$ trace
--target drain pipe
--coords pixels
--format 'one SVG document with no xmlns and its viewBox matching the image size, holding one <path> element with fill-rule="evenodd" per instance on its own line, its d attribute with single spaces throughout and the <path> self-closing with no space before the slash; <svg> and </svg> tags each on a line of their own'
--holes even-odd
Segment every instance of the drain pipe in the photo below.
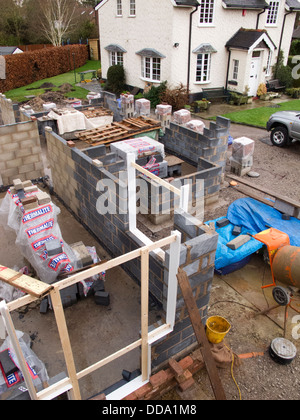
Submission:
<svg viewBox="0 0 300 420">
<path fill-rule="evenodd" d="M 294 12 L 294 10 L 291 10 L 291 11 L 285 14 L 284 16 L 282 28 L 280 40 L 278 51 L 278 56 L 276 66 L 275 78 L 277 78 L 278 67 L 279 65 L 280 55 L 282 43 L 284 31 L 285 30 L 286 18 L 286 17 Z"/>
<path fill-rule="evenodd" d="M 189 95 L 190 87 L 190 77 L 191 59 L 191 52 L 192 34 L 192 26 L 193 16 L 196 11 L 197 11 L 200 5 L 197 5 L 194 11 L 193 10 L 190 14 L 189 34 L 189 38 L 188 57 L 188 62 L 187 85 L 187 89 Z"/>
<path fill-rule="evenodd" d="M 259 27 L 259 24 L 260 16 L 265 13 L 266 9 L 266 7 L 264 10 L 257 15 L 257 16 L 256 31 Z"/>
</svg>

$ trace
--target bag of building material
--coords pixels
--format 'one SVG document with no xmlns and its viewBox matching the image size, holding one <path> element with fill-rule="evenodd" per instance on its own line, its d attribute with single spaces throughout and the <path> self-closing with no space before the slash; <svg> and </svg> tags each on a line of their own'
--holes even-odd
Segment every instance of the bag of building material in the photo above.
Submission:
<svg viewBox="0 0 300 420">
<path fill-rule="evenodd" d="M 14 352 L 9 335 L 5 340 L 0 348 L 0 357 L 2 353 L 2 364 L 0 361 L 0 393 L 4 392 L 16 385 L 24 381 L 17 358 Z M 27 364 L 28 369 L 33 381 L 34 386 L 36 387 L 40 386 L 42 382 L 47 382 L 49 378 L 45 365 L 30 348 L 30 339 L 28 335 L 20 331 L 16 331 L 17 337 L 19 341 L 21 349 Z"/>
</svg>

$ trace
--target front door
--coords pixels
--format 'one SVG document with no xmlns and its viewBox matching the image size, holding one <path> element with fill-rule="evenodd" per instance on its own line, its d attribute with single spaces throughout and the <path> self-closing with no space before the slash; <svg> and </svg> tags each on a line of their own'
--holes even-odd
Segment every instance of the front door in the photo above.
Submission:
<svg viewBox="0 0 300 420">
<path fill-rule="evenodd" d="M 252 58 L 251 63 L 250 75 L 249 82 L 249 96 L 256 96 L 257 94 L 258 87 L 259 83 L 259 77 L 260 61 L 260 57 L 256 57 L 258 58 Z"/>
</svg>

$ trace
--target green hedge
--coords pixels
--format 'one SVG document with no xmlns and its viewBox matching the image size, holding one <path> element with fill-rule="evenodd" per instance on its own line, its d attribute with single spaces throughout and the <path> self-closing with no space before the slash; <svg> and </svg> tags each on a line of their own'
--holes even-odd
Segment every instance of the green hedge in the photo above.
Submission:
<svg viewBox="0 0 300 420">
<path fill-rule="evenodd" d="M 65 73 L 74 69 L 82 66 L 88 61 L 88 50 L 86 45 L 68 45 L 68 46 L 48 48 L 30 52 L 25 52 L 20 54 L 5 56 L 6 66 L 6 79 L 4 80 L 0 79 L 0 92 L 4 93 L 10 90 L 28 85 L 36 81 L 55 76 Z"/>
</svg>

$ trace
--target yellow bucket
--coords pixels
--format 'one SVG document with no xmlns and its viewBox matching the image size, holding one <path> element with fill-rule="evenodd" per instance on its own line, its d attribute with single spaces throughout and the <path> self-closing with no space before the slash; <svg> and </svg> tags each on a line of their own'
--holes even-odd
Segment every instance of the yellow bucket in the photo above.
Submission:
<svg viewBox="0 0 300 420">
<path fill-rule="evenodd" d="M 222 342 L 229 331 L 230 331 L 231 327 L 230 323 L 224 318 L 219 316 L 213 316 L 215 317 L 211 317 L 207 320 L 206 327 L 206 334 L 208 339 L 210 343 L 214 344 L 218 344 Z"/>
</svg>

